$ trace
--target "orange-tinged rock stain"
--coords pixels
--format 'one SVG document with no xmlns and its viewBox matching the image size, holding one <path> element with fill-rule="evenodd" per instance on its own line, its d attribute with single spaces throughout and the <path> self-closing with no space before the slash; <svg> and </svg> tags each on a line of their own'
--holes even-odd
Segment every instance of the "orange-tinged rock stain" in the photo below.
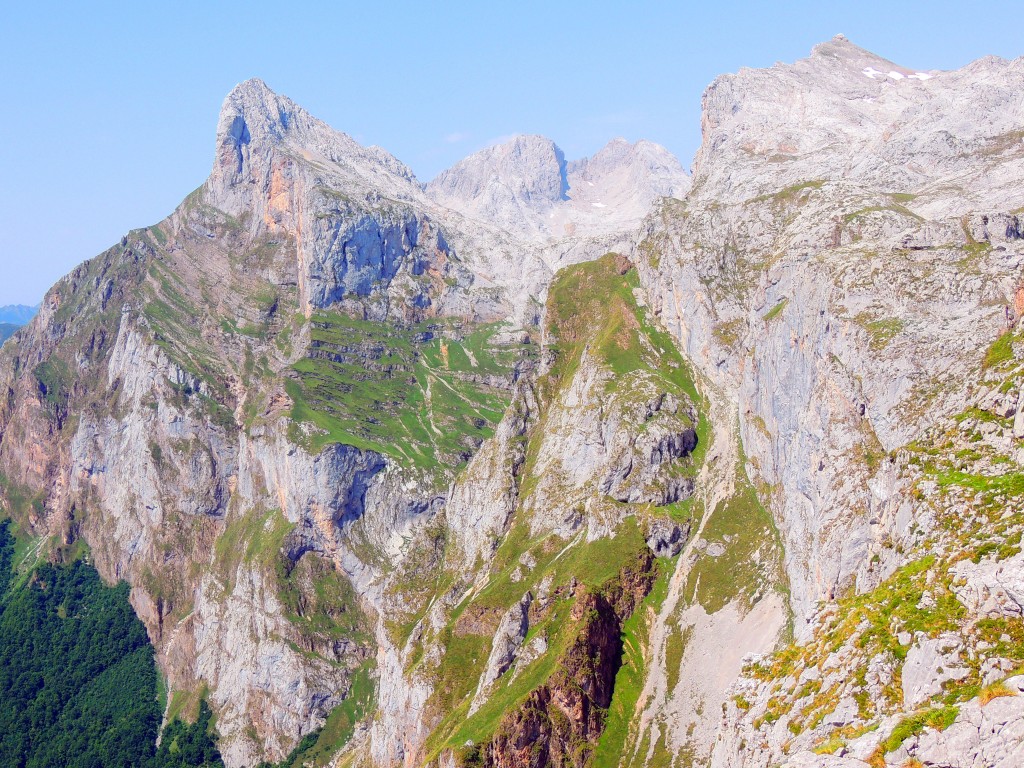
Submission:
<svg viewBox="0 0 1024 768">
<path fill-rule="evenodd" d="M 289 234 L 294 234 L 294 227 L 290 226 L 294 207 L 294 180 L 284 171 L 288 170 L 289 163 L 280 161 L 272 168 L 268 203 L 264 215 L 264 224 L 272 231 L 283 230 Z"/>
<path fill-rule="evenodd" d="M 1015 291 L 1013 300 L 1015 316 L 1021 317 L 1024 312 L 1024 286 L 1018 286 Z"/>
</svg>

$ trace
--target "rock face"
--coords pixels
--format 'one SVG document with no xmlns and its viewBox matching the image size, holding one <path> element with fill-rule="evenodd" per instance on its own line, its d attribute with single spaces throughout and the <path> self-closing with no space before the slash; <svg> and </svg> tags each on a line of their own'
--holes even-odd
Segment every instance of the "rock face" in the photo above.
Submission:
<svg viewBox="0 0 1024 768">
<path fill-rule="evenodd" d="M 513 664 L 529 629 L 529 609 L 534 596 L 528 591 L 519 602 L 513 605 L 503 617 L 494 636 L 493 644 L 487 663 L 486 669 L 470 707 L 470 714 L 478 710 L 480 705 L 486 698 L 496 680 L 504 674 Z"/>
<path fill-rule="evenodd" d="M 788 569 L 798 623 L 819 599 L 839 594 L 858 578 L 870 548 L 890 529 L 869 520 L 910 519 L 905 499 L 873 465 L 874 459 L 906 443 L 926 424 L 956 409 L 986 346 L 1004 330 L 1020 272 L 1022 255 L 1012 222 L 1020 201 L 1009 180 L 1020 176 L 1023 146 L 1013 132 L 1023 116 L 1012 95 L 1022 76 L 1020 61 L 982 60 L 959 71 L 913 74 L 838 38 L 816 48 L 806 61 L 719 77 L 704 94 L 704 140 L 694 166 L 694 187 L 683 206 L 668 206 L 651 223 L 638 265 L 655 309 L 697 366 L 741 403 L 740 424 L 744 446 L 764 483 L 784 488 L 777 518 L 786 542 Z M 972 103 L 983 98 L 987 111 L 979 121 L 950 103 Z M 978 77 L 991 85 L 977 94 Z"/>
<path fill-rule="evenodd" d="M 962 667 L 958 661 L 962 647 L 959 637 L 953 633 L 933 639 L 919 638 L 908 651 L 902 668 L 901 679 L 904 706 L 913 708 L 941 693 L 947 681 L 961 679 L 969 674 L 969 669 Z"/>
<path fill-rule="evenodd" d="M 961 470 L 981 478 L 1016 472 L 1012 434 L 1016 386 L 1010 337 L 1005 358 L 992 353 L 993 343 L 1018 320 L 1014 300 L 1021 264 L 1012 213 L 1021 204 L 1005 183 L 1018 173 L 1022 149 L 1010 126 L 1021 118 L 1009 95 L 1020 78 L 1020 63 L 985 59 L 959 71 L 912 74 L 836 38 L 798 64 L 722 77 L 705 93 L 705 135 L 685 213 L 666 211 L 651 243 L 682 242 L 683 257 L 672 266 L 650 262 L 653 274 L 676 275 L 663 284 L 661 306 L 693 355 L 707 359 L 710 375 L 737 392 L 744 445 L 765 482 L 784 487 L 775 513 L 784 537 L 795 618 L 808 620 L 791 649 L 751 663 L 735 687 L 711 759 L 716 766 L 905 764 L 911 758 L 942 765 L 937 753 L 919 754 L 908 734 L 946 732 L 956 712 L 942 709 L 941 701 L 970 701 L 973 686 L 991 685 L 1016 668 L 997 638 L 979 639 L 975 623 L 1013 617 L 1016 549 L 1002 550 L 997 561 L 962 556 L 991 537 L 1015 536 L 1016 490 L 998 496 L 996 481 L 942 473 L 971 439 L 981 450 Z M 948 107 L 949 99 L 969 99 L 982 72 L 993 112 L 978 122 Z M 808 107 L 781 115 L 782 93 Z M 975 764 L 976 745 L 947 764 Z M 730 234 L 718 249 L 706 246 L 714 232 Z M 991 502 L 1003 518 L 996 524 L 981 509 Z M 997 421 L 989 425 L 964 417 L 979 411 Z M 953 521 L 978 519 L 973 533 Z M 926 446 L 934 465 L 915 452 Z M 963 197 L 937 191 L 962 187 Z M 726 275 L 742 266 L 742 281 Z M 929 543 L 928 532 L 948 530 Z"/>
<path fill-rule="evenodd" d="M 704 138 L 691 179 L 662 147 L 614 140 L 593 157 L 569 162 L 550 139 L 523 136 L 473 155 L 425 185 L 383 149 L 362 147 L 255 80 L 238 85 L 223 104 L 211 177 L 161 224 L 134 232 L 57 283 L 31 322 L 0 348 L 0 499 L 40 553 L 68 557 L 82 540 L 105 579 L 127 580 L 170 690 L 167 717 L 188 717 L 204 696 L 216 712 L 221 750 L 231 768 L 281 758 L 317 728 L 316 759 L 344 765 L 711 765 L 717 767 L 1013 764 L 1019 761 L 1022 584 L 1024 284 L 1022 61 L 984 59 L 955 72 L 906 70 L 836 37 L 798 63 L 719 77 L 704 94 Z"/>
<path fill-rule="evenodd" d="M 1024 612 L 1024 557 L 1018 554 L 1003 561 L 983 561 L 976 563 L 966 560 L 957 564 L 953 571 L 955 582 L 952 588 L 960 602 L 972 613 L 987 617 L 1000 617 L 1019 618 Z"/>
<path fill-rule="evenodd" d="M 975 702 L 968 703 L 951 726 L 943 732 L 932 731 L 922 736 L 915 747 L 918 757 L 924 764 L 951 768 L 981 763 L 994 766 L 1009 766 L 1017 764 L 1024 756 L 1024 699 L 1021 695 L 1023 682 L 1019 677 L 1007 681 L 1007 688 L 1014 691 L 1013 695 L 996 699 L 983 706 Z"/>
</svg>

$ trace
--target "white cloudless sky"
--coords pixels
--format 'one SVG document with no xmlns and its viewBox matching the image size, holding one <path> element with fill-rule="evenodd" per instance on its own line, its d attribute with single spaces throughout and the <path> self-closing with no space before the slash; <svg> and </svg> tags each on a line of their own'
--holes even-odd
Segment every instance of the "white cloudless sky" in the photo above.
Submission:
<svg viewBox="0 0 1024 768">
<path fill-rule="evenodd" d="M 665 145 L 688 166 L 700 142 L 700 99 L 704 88 L 719 74 L 806 57 L 813 45 L 841 32 L 861 46 L 907 67 L 951 70 L 990 53 L 1011 59 L 1024 54 L 1019 2 L 727 2 L 503 2 L 181 2 L 170 3 L 5 3 L 0 18 L 4 32 L 0 55 L 0 304 L 38 302 L 47 288 L 76 264 L 108 247 L 130 229 L 160 221 L 209 174 L 219 104 L 234 85 L 254 75 L 363 144 L 379 144 L 410 166 L 423 181 L 495 139 L 517 133 L 540 133 L 556 140 L 570 159 L 591 154 L 613 137 L 646 138 Z"/>
</svg>

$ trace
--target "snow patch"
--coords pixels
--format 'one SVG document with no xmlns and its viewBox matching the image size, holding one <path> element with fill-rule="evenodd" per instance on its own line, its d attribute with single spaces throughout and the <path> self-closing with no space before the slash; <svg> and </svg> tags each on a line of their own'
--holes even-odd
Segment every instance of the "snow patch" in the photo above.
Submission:
<svg viewBox="0 0 1024 768">
<path fill-rule="evenodd" d="M 914 79 L 922 81 L 932 78 L 934 76 L 927 73 L 919 72 L 909 75 L 905 75 L 895 70 L 887 72 L 880 71 L 871 66 L 863 68 L 862 72 L 865 76 L 871 79 L 875 79 L 878 77 L 887 77 L 895 81 L 906 79 Z"/>
<path fill-rule="evenodd" d="M 604 208 L 607 206 L 604 204 L 599 202 L 596 202 L 592 203 L 592 206 L 598 208 Z"/>
</svg>

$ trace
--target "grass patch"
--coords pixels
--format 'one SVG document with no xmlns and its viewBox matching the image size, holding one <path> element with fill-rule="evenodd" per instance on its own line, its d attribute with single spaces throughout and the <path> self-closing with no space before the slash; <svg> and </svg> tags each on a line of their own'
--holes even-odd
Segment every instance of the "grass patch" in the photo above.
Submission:
<svg viewBox="0 0 1024 768">
<path fill-rule="evenodd" d="M 738 598 L 749 608 L 767 594 L 780 586 L 784 578 L 780 566 L 782 551 L 781 540 L 770 514 L 761 503 L 754 488 L 747 479 L 740 461 L 734 495 L 720 504 L 710 515 L 703 534 L 705 539 L 724 548 L 724 552 L 716 558 L 704 552 L 689 573 L 686 590 L 691 602 L 700 603 L 708 613 L 714 613 Z"/>
<path fill-rule="evenodd" d="M 887 347 L 895 337 L 905 329 L 905 324 L 900 318 L 873 318 L 869 313 L 861 313 L 853 319 L 869 333 L 869 348 L 873 351 L 879 351 Z"/>
<path fill-rule="evenodd" d="M 789 299 L 785 298 L 780 301 L 774 306 L 764 315 L 763 319 L 766 323 L 770 322 L 779 316 L 788 304 Z"/>
<path fill-rule="evenodd" d="M 386 454 L 401 464 L 434 471 L 441 469 L 454 471 L 469 459 L 481 441 L 491 436 L 510 400 L 509 385 L 492 383 L 509 378 L 517 362 L 533 353 L 531 345 L 495 343 L 498 325 L 462 327 L 456 324 L 421 324 L 405 327 L 353 319 L 340 314 L 320 312 L 311 319 L 311 345 L 305 358 L 295 364 L 296 379 L 286 381 L 286 389 L 293 402 L 292 421 L 314 425 L 308 438 L 300 432 L 292 435 L 315 453 L 330 443 L 341 443 Z"/>
<path fill-rule="evenodd" d="M 914 714 L 901 721 L 893 730 L 889 737 L 882 742 L 880 748 L 886 754 L 897 750 L 906 740 L 923 732 L 926 727 L 942 731 L 951 726 L 959 713 L 959 709 L 953 705 Z"/>
<path fill-rule="evenodd" d="M 1008 330 L 995 340 L 989 347 L 986 352 L 983 362 L 983 368 L 988 369 L 993 369 L 1001 367 L 1005 364 L 1014 360 L 1013 343 L 1017 340 L 1016 335 L 1013 330 Z"/>
<path fill-rule="evenodd" d="M 896 202 L 894 202 L 890 205 L 880 206 L 868 206 L 847 214 L 843 218 L 843 224 L 848 225 L 857 219 L 875 213 L 895 213 L 901 216 L 920 222 L 925 221 L 922 217 Z"/>
<path fill-rule="evenodd" d="M 296 563 L 291 563 L 281 554 L 274 560 L 279 599 L 283 602 L 285 615 L 305 635 L 347 640 L 368 647 L 373 644 L 372 625 L 362 608 L 356 591 L 346 575 L 329 560 L 313 552 L 305 552 Z"/>
<path fill-rule="evenodd" d="M 749 201 L 751 203 L 757 203 L 771 201 L 780 206 L 788 205 L 802 200 L 804 196 L 803 193 L 807 191 L 819 189 L 825 184 L 824 180 L 810 180 L 808 181 L 800 182 L 786 187 L 773 194 L 767 194 L 756 197 Z"/>
<path fill-rule="evenodd" d="M 997 698 L 1017 696 L 1017 693 L 1009 688 L 1002 682 L 998 682 L 984 687 L 979 691 L 979 702 L 981 706 L 985 706 L 993 700 Z"/>
</svg>

